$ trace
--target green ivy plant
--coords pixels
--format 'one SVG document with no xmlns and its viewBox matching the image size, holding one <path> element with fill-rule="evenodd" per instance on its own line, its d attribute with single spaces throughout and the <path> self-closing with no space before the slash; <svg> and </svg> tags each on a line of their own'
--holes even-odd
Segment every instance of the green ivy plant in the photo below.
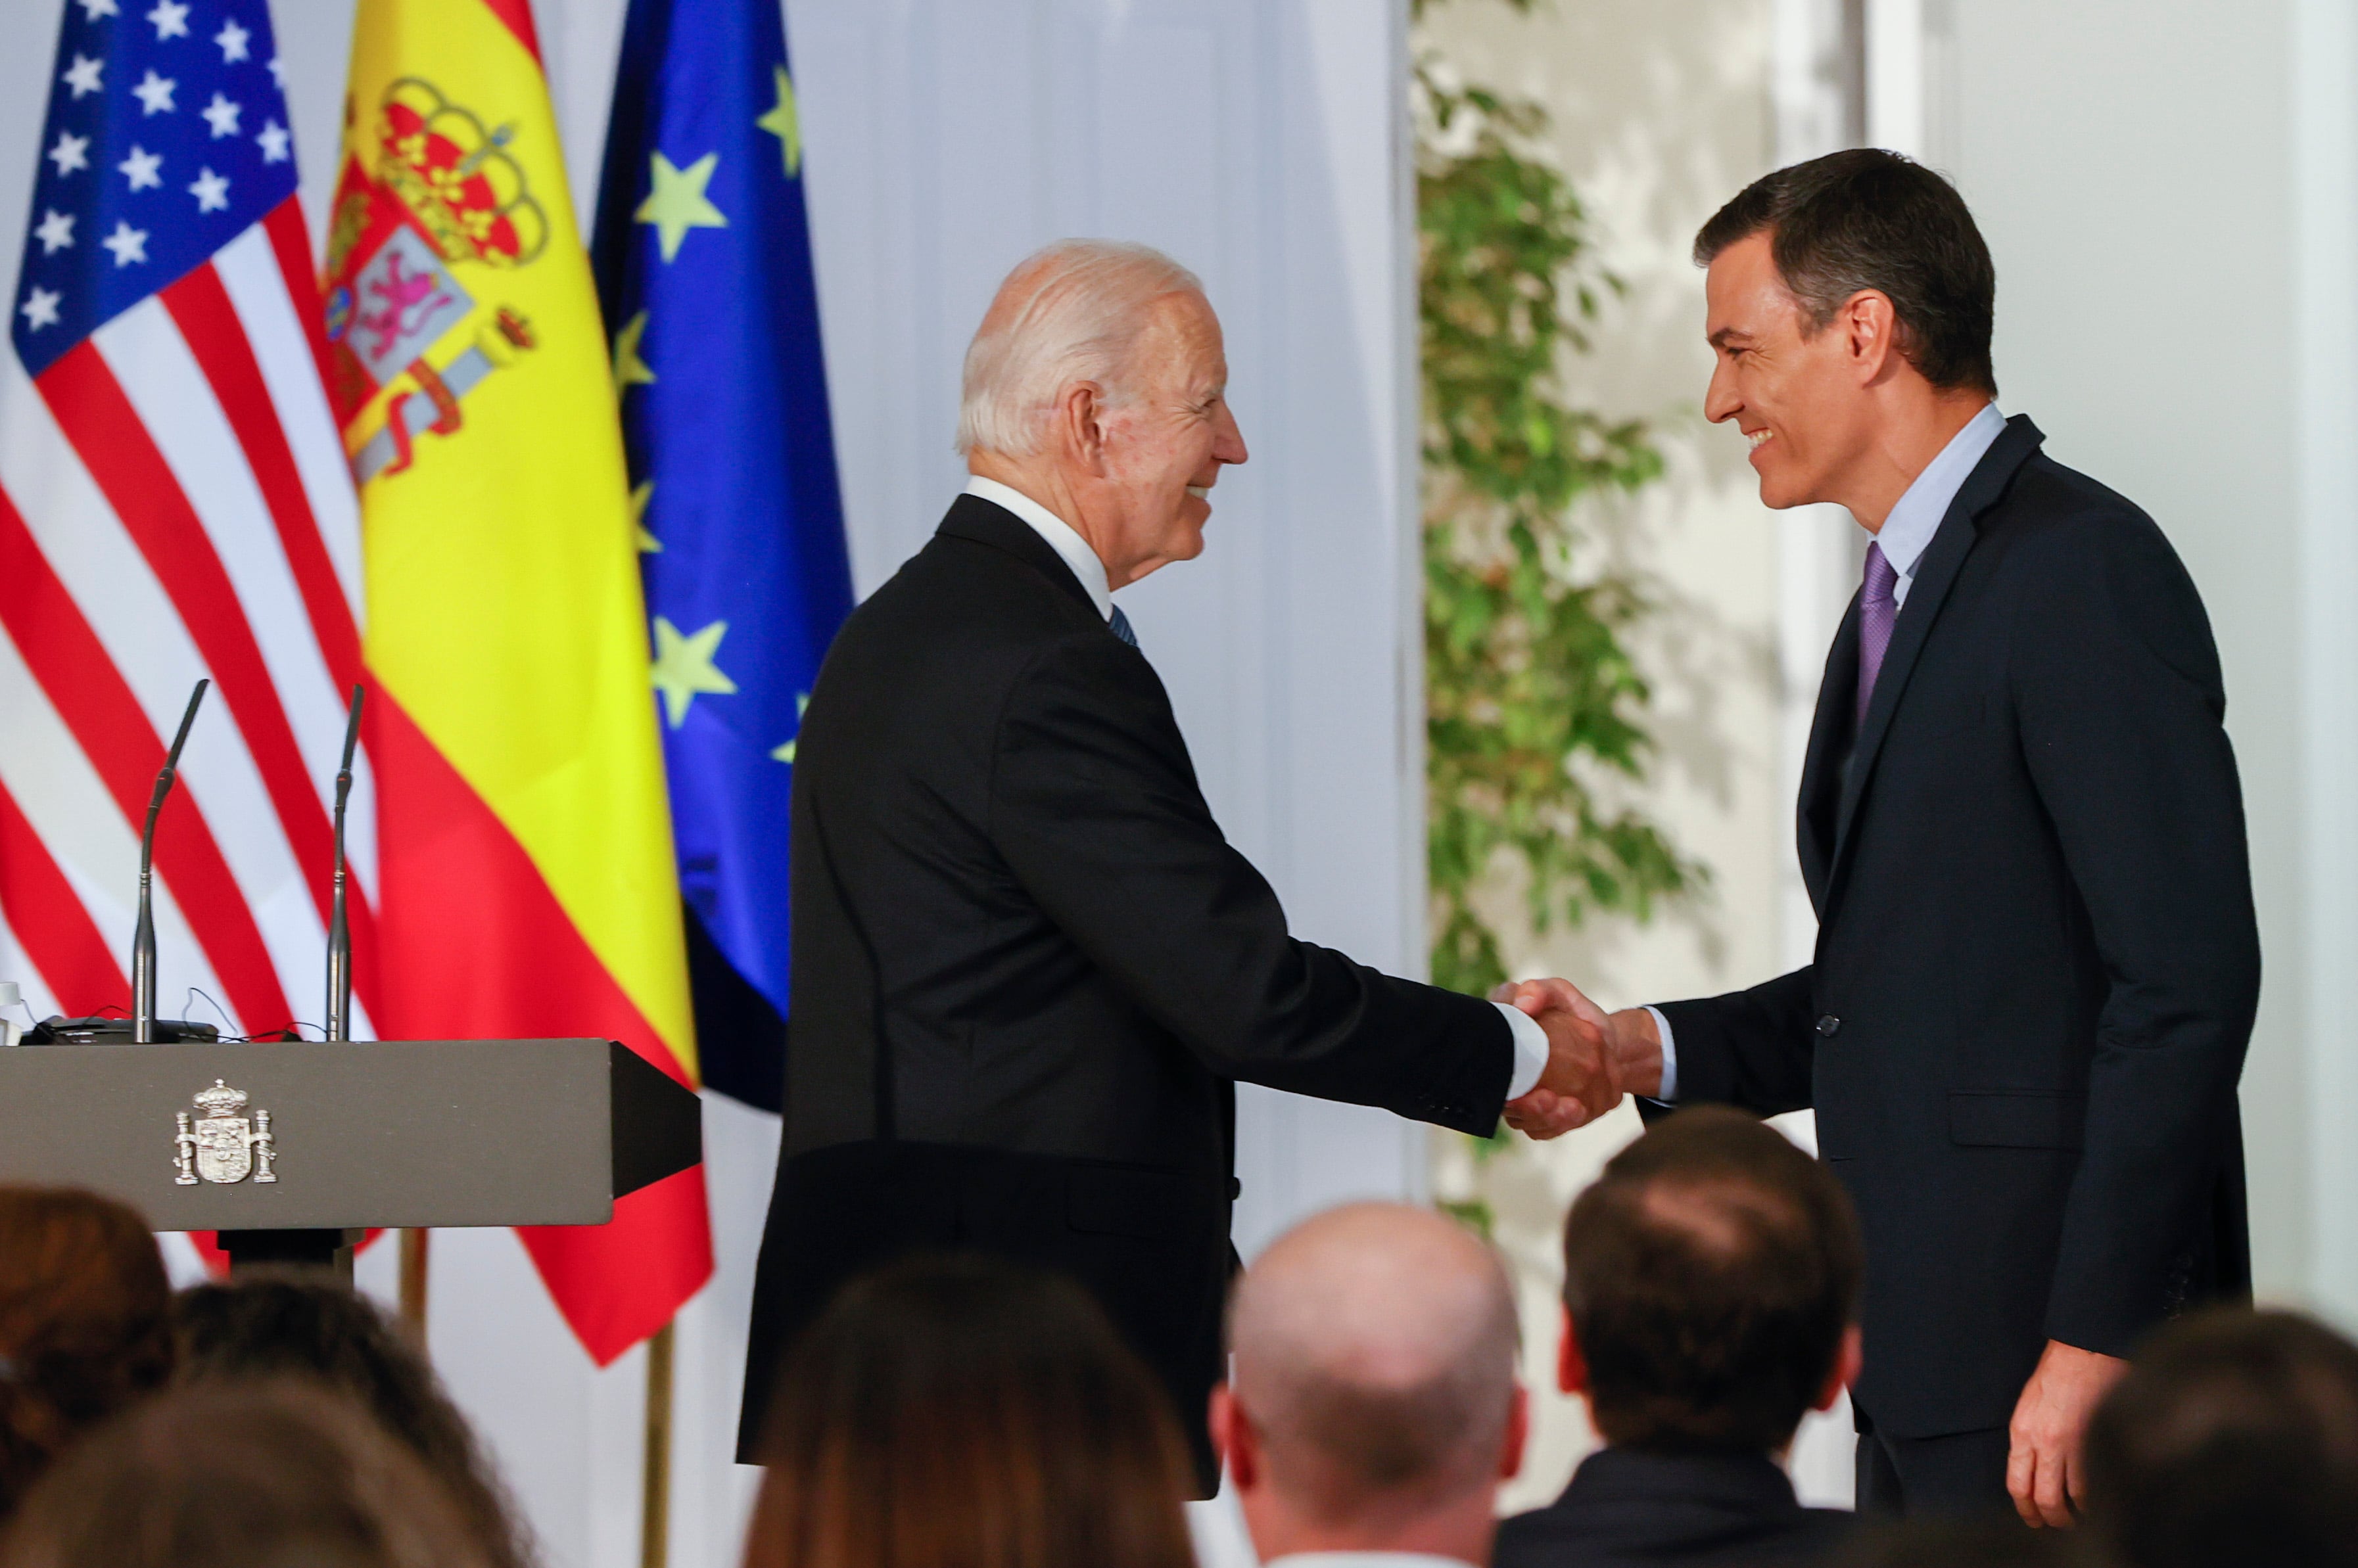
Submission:
<svg viewBox="0 0 2358 1568">
<path fill-rule="evenodd" d="M 1474 908 L 1471 892 L 1503 856 L 1520 859 L 1534 929 L 1609 910 L 1648 918 L 1656 899 L 1691 888 L 1704 875 L 1642 812 L 1604 804 L 1593 784 L 1606 773 L 1643 779 L 1652 749 L 1642 718 L 1650 693 L 1622 639 L 1650 607 L 1637 583 L 1589 565 L 1577 503 L 1595 492 L 1632 491 L 1660 476 L 1663 462 L 1646 424 L 1573 405 L 1559 376 L 1561 357 L 1590 348 L 1585 329 L 1623 286 L 1595 256 L 1587 215 L 1565 177 L 1535 151 L 1548 121 L 1539 105 L 1445 81 L 1437 57 L 1426 51 L 1416 63 L 1430 885 L 1434 906 L 1433 980 L 1479 995 L 1507 978 L 1498 935 Z"/>
</svg>

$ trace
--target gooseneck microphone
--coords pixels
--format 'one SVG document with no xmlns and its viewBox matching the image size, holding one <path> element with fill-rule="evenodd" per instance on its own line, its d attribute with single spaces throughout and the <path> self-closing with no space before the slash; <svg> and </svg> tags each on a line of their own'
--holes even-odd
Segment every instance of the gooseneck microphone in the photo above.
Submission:
<svg viewBox="0 0 2358 1568">
<path fill-rule="evenodd" d="M 352 986 L 350 933 L 347 916 L 347 866 L 345 843 L 345 819 L 364 695 L 362 686 L 356 684 L 352 691 L 340 770 L 336 779 L 333 817 L 333 891 L 327 958 L 326 1040 L 332 1042 L 348 1041 Z"/>
<path fill-rule="evenodd" d="M 133 1042 L 154 1043 L 156 1036 L 156 982 L 157 946 L 152 912 L 152 860 L 158 817 L 176 779 L 178 764 L 194 720 L 211 682 L 200 678 L 196 683 L 184 715 L 152 791 L 140 846 L 137 916 L 133 955 Z"/>
</svg>

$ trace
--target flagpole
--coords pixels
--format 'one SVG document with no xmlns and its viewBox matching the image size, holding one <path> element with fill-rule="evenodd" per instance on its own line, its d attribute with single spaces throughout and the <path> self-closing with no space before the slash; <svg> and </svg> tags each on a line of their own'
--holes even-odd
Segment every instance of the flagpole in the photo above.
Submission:
<svg viewBox="0 0 2358 1568">
<path fill-rule="evenodd" d="M 428 1233 L 425 1229 L 408 1228 L 399 1233 L 399 1261 L 398 1305 L 400 1321 L 414 1347 L 423 1350 L 427 1344 Z"/>
<path fill-rule="evenodd" d="M 668 1512 L 673 1417 L 674 1359 L 674 1323 L 667 1320 L 648 1341 L 641 1568 L 665 1568 L 667 1554 Z"/>
</svg>

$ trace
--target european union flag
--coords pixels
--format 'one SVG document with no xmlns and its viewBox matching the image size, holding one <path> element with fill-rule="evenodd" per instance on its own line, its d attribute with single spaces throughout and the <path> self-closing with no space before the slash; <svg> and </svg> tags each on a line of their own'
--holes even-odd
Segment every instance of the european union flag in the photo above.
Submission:
<svg viewBox="0 0 2358 1568">
<path fill-rule="evenodd" d="M 595 234 L 594 261 L 609 332 L 639 528 L 705 1083 L 748 1103 L 776 1111 L 781 1099 L 788 993 L 788 798 L 798 720 L 821 660 L 851 600 L 801 171 L 803 153 L 779 0 L 631 0 L 623 38 Z"/>
</svg>

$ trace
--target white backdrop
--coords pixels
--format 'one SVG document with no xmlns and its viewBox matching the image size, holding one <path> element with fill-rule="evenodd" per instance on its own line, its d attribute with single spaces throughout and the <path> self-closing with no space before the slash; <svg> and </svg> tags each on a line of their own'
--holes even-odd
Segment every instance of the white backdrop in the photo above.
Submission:
<svg viewBox="0 0 2358 1568">
<path fill-rule="evenodd" d="M 925 539 L 961 479 L 950 446 L 958 356 L 996 282 L 1022 254 L 1067 233 L 1119 236 L 1159 244 L 1203 274 L 1228 328 L 1232 395 L 1254 459 L 1223 480 L 1206 555 L 1125 594 L 1125 606 L 1173 694 L 1206 791 L 1226 830 L 1279 886 L 1299 933 L 1398 972 L 1422 969 L 1422 736 L 1413 502 L 1413 344 L 1403 117 L 1405 0 L 787 0 L 834 403 L 857 585 L 870 590 Z M 620 1568 L 637 1563 L 643 1372 L 639 1355 L 592 1373 L 506 1232 L 440 1232 L 434 1239 L 430 1341 L 441 1371 L 492 1443 L 557 1568 Z M 753 1474 L 729 1464 L 746 1297 L 776 1136 L 764 1117 L 711 1103 L 707 1139 L 721 1273 L 681 1319 L 672 1562 L 716 1565 L 732 1561 Z M 1423 1133 L 1383 1113 L 1249 1091 L 1240 1101 L 1238 1242 L 1248 1255 L 1293 1217 L 1348 1196 L 1422 1191 Z M 622 0 L 535 0 L 579 211 L 591 213 Z M 0 0 L 12 47 L 0 59 L 0 297 L 11 297 L 60 0 Z M 306 206 L 317 230 L 330 185 L 351 19 L 349 0 L 276 0 Z M 364 1284 L 390 1289 L 388 1247 L 362 1259 Z"/>
</svg>

